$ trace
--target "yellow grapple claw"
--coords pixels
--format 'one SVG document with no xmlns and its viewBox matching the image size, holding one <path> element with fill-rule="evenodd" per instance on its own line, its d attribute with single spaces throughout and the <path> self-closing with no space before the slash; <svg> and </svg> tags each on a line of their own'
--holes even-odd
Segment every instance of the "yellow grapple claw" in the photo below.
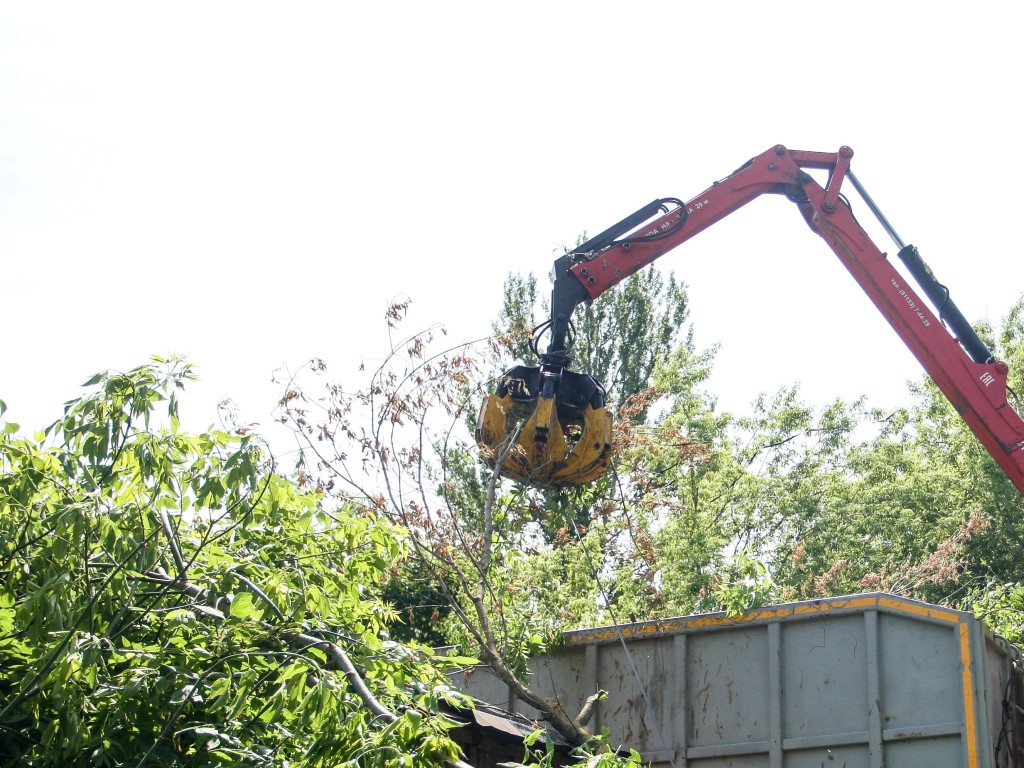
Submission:
<svg viewBox="0 0 1024 768">
<path fill-rule="evenodd" d="M 477 424 L 476 441 L 491 464 L 501 461 L 497 469 L 501 474 L 517 481 L 544 488 L 571 487 L 593 482 L 608 470 L 611 461 L 612 419 L 603 406 L 596 408 L 589 404 L 581 408 L 560 409 L 554 397 L 538 397 L 529 404 L 506 395 L 490 394 L 483 402 Z"/>
</svg>

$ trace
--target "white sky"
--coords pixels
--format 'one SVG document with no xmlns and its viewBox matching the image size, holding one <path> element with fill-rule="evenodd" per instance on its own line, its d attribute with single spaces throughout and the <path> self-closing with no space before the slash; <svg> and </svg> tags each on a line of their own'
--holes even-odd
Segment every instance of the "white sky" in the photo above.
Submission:
<svg viewBox="0 0 1024 768">
<path fill-rule="evenodd" d="M 231 396 L 249 421 L 267 423 L 276 397 L 271 371 L 321 355 L 340 379 L 387 348 L 382 314 L 392 297 L 412 297 L 409 331 L 442 322 L 455 340 L 487 334 L 508 271 L 548 272 L 556 248 L 585 230 L 595 234 L 656 196 L 690 198 L 772 144 L 832 152 L 845 143 L 855 148 L 853 168 L 903 238 L 918 247 L 969 319 L 1000 319 L 1024 290 L 1024 271 L 1015 236 L 1021 162 L 1019 33 L 1024 15 L 1018 3 L 806 2 L 656 3 L 69 3 L 25 2 L 0 14 L 0 252 L 3 323 L 0 392 L 12 419 L 33 430 L 51 421 L 91 372 L 140 364 L 152 354 L 185 353 L 203 376 L 188 405 L 201 427 L 214 421 L 216 401 Z M 812 403 L 867 393 L 875 404 L 896 404 L 920 369 L 818 237 L 809 232 L 793 206 L 775 198 L 758 201 L 661 261 L 689 284 L 698 344 L 722 343 L 715 384 L 725 407 L 739 411 L 759 393 L 799 380 Z"/>
</svg>

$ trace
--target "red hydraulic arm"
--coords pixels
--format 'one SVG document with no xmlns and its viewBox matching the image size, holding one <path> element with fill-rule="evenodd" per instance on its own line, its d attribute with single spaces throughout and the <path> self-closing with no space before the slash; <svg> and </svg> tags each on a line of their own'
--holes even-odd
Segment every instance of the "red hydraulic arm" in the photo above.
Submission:
<svg viewBox="0 0 1024 768">
<path fill-rule="evenodd" d="M 789 150 L 780 145 L 770 148 L 690 201 L 657 201 L 558 260 L 553 298 L 552 336 L 546 359 L 557 362 L 565 352 L 565 338 L 572 311 L 579 303 L 592 299 L 762 194 L 783 194 L 796 204 L 809 225 L 831 248 L 1020 492 L 1024 493 L 1024 421 L 1007 401 L 1007 364 L 996 360 L 957 309 L 912 245 L 903 244 L 848 168 L 854 152 L 847 146 L 834 153 Z M 898 255 L 942 316 L 938 318 L 860 227 L 841 191 L 848 179 L 901 249 Z M 823 187 L 806 171 L 827 170 L 828 178 Z"/>
</svg>

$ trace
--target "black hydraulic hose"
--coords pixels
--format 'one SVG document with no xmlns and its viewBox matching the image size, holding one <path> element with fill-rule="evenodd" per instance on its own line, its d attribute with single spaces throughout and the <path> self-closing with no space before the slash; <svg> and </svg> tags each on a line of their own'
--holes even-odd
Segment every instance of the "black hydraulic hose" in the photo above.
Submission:
<svg viewBox="0 0 1024 768">
<path fill-rule="evenodd" d="M 904 243 L 893 227 L 852 171 L 847 170 L 846 175 L 876 218 L 900 249 L 898 256 L 913 276 L 926 295 L 939 312 L 939 316 L 956 337 L 961 345 L 974 362 L 983 364 L 991 362 L 995 359 L 992 353 L 950 298 L 948 288 L 937 280 L 931 269 L 924 261 L 915 246 Z"/>
<path fill-rule="evenodd" d="M 940 317 L 958 338 L 959 342 L 975 363 L 987 363 L 993 361 L 994 357 L 989 349 L 950 298 L 948 289 L 938 281 L 930 268 L 924 261 L 915 246 L 907 245 L 899 251 L 898 256 L 914 277 L 926 295 L 938 310 Z"/>
<path fill-rule="evenodd" d="M 573 254 L 583 255 L 597 251 L 613 244 L 617 237 L 639 226 L 658 213 L 665 210 L 663 202 L 659 199 L 653 201 L 572 250 Z"/>
<path fill-rule="evenodd" d="M 664 198 L 655 200 L 571 251 L 572 255 L 586 257 L 609 246 L 630 243 L 646 242 L 663 238 L 674 232 L 685 222 L 687 214 L 685 204 L 677 198 Z M 643 235 L 639 235 L 621 240 L 615 240 L 619 236 L 636 228 L 656 215 L 669 213 L 668 204 L 676 205 L 681 217 L 676 225 L 665 230 Z"/>
<path fill-rule="evenodd" d="M 657 201 L 662 204 L 661 210 L 667 212 L 666 203 L 671 203 L 676 205 L 679 212 L 679 218 L 677 223 L 673 226 L 660 231 L 615 241 L 614 245 L 649 242 L 665 238 L 674 233 L 685 223 L 688 215 L 685 203 L 675 198 L 667 198 Z"/>
<path fill-rule="evenodd" d="M 685 203 L 677 198 L 665 198 L 654 200 L 619 222 L 557 259 L 554 264 L 555 278 L 552 294 L 552 319 L 538 326 L 535 330 L 534 350 L 539 353 L 536 342 L 541 332 L 549 330 L 551 337 L 547 352 L 540 356 L 544 363 L 561 367 L 568 366 L 572 343 L 569 337 L 573 335 L 571 321 L 574 309 L 580 304 L 590 299 L 585 289 L 571 274 L 573 264 L 593 257 L 599 251 L 611 246 L 655 241 L 672 235 L 685 223 L 687 216 Z M 657 231 L 620 240 L 615 239 L 621 235 L 638 227 L 659 213 L 670 213 L 669 205 L 677 205 L 678 219 L 674 225 Z"/>
</svg>

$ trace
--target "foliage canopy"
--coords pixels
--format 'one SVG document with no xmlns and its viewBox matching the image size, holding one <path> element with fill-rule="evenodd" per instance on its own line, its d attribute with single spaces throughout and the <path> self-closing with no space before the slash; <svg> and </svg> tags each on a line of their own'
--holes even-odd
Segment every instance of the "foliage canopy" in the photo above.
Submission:
<svg viewBox="0 0 1024 768">
<path fill-rule="evenodd" d="M 349 503 L 327 508 L 321 497 L 280 476 L 254 438 L 214 430 L 192 436 L 179 430 L 176 395 L 192 376 L 189 366 L 176 360 L 160 360 L 125 373 L 104 373 L 88 381 L 89 394 L 67 405 L 63 417 L 32 439 L 19 436 L 15 424 L 0 425 L 0 762 L 36 766 L 108 765 L 399 766 L 451 764 L 459 755 L 447 732 L 452 723 L 438 712 L 444 701 L 460 701 L 442 673 L 449 662 L 385 639 L 393 611 L 374 596 L 388 569 L 406 554 L 407 538 L 390 523 Z"/>
<path fill-rule="evenodd" d="M 630 764 L 613 756 L 561 699 L 541 697 L 531 685 L 528 658 L 558 642 L 562 629 L 712 610 L 738 611 L 772 602 L 878 589 L 975 610 L 1011 639 L 1024 641 L 1024 502 L 930 381 L 913 385 L 908 406 L 886 414 L 861 401 L 810 407 L 794 386 L 758 398 L 745 415 L 721 412 L 708 386 L 715 350 L 697 350 L 686 327 L 686 290 L 673 282 L 628 282 L 580 321 L 580 367 L 610 381 L 618 407 L 616 471 L 603 482 L 568 492 L 542 493 L 508 484 L 480 462 L 462 427 L 471 421 L 486 369 L 510 350 L 522 352 L 536 281 L 512 276 L 502 317 L 512 331 L 487 359 L 461 346 L 435 352 L 429 337 L 417 335 L 398 342 L 363 390 L 350 391 L 331 381 L 319 393 L 298 377 L 288 382 L 279 417 L 304 439 L 293 481 L 279 474 L 255 435 L 212 430 L 192 436 L 179 429 L 176 395 L 193 374 L 181 360 L 159 360 L 126 373 L 98 375 L 49 429 L 28 439 L 0 420 L 0 759 L 23 765 L 459 765 L 443 705 L 464 703 L 443 673 L 471 659 L 440 657 L 422 643 L 461 645 L 536 710 L 597 765 Z M 1021 301 L 998 329 L 981 329 L 1015 372 L 1024 369 L 1024 306 Z M 529 758 L 548 766 L 552 754 L 530 747 Z M 397 327 L 405 306 L 395 305 L 388 318 Z M 324 365 L 314 360 L 309 372 L 324 377 Z M 631 344 L 653 354 L 629 356 Z"/>
</svg>

